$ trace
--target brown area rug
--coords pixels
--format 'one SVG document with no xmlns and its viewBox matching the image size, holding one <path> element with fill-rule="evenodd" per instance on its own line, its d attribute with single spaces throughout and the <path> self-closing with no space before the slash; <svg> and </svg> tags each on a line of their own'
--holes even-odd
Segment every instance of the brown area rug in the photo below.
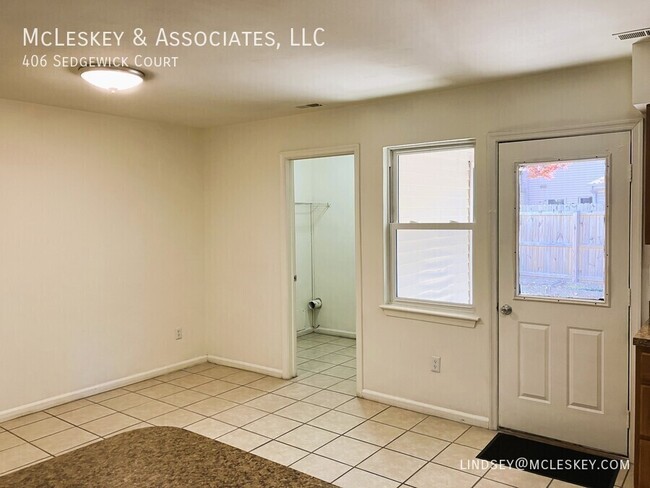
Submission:
<svg viewBox="0 0 650 488">
<path fill-rule="evenodd" d="M 124 433 L 10 474 L 0 478 L 0 487 L 32 488 L 37 487 L 78 487 L 109 488 L 146 487 L 195 488 L 208 487 L 239 488 L 243 487 L 302 488 L 323 488 L 334 486 L 297 471 L 230 446 L 182 429 L 171 427 L 150 427 Z"/>
</svg>

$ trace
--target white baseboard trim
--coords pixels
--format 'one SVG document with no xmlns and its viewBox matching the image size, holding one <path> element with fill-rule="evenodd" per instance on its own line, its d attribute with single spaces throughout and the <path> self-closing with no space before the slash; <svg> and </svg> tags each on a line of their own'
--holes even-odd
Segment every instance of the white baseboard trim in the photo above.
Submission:
<svg viewBox="0 0 650 488">
<path fill-rule="evenodd" d="M 314 333 L 320 333 L 320 334 L 336 336 L 348 338 L 352 338 L 352 339 L 356 338 L 356 332 L 350 332 L 334 329 L 319 327 L 313 330 Z"/>
<path fill-rule="evenodd" d="M 125 377 L 78 390 L 37 401 L 29 404 L 23 405 L 6 410 L 0 412 L 0 422 L 8 420 L 46 409 L 107 391 L 139 382 L 177 370 L 185 368 L 208 361 L 207 357 L 203 355 L 195 358 Z"/>
<path fill-rule="evenodd" d="M 220 365 L 232 367 L 254 372 L 279 378 L 282 378 L 282 370 L 280 369 L 272 368 L 242 361 L 224 358 L 212 355 L 208 355 L 208 361 Z"/>
<path fill-rule="evenodd" d="M 385 394 L 370 390 L 364 389 L 361 394 L 363 398 L 406 409 L 451 420 L 485 428 L 488 428 L 489 418 L 485 417 L 424 403 L 419 402 Z"/>
</svg>

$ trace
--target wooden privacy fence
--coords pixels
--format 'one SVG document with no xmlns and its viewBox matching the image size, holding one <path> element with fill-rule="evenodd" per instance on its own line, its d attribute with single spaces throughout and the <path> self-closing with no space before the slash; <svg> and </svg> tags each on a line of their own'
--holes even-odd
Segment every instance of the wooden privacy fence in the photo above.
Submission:
<svg viewBox="0 0 650 488">
<path fill-rule="evenodd" d="M 560 205 L 530 205 L 521 207 L 519 214 L 519 277 L 555 278 L 575 282 L 603 282 L 605 267 L 605 248 L 606 236 L 604 208 L 598 208 L 593 205 L 564 206 Z"/>
</svg>

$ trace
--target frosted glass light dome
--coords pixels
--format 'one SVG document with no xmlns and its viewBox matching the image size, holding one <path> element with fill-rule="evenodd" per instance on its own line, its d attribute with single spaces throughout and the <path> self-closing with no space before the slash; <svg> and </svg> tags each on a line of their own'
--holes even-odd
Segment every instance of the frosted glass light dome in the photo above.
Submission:
<svg viewBox="0 0 650 488">
<path fill-rule="evenodd" d="M 113 92 L 125 90 L 135 87 L 142 83 L 144 79 L 144 74 L 140 71 L 131 68 L 119 67 L 87 67 L 81 69 L 81 77 L 87 82 L 97 87 Z"/>
</svg>

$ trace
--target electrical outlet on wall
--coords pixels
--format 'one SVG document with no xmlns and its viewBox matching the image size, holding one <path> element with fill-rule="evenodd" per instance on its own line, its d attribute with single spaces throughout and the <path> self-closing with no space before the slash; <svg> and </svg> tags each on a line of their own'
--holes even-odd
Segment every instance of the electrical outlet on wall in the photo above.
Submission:
<svg viewBox="0 0 650 488">
<path fill-rule="evenodd" d="M 182 328 L 177 328 L 175 331 L 175 339 L 177 340 L 181 340 L 183 337 L 183 332 Z"/>
<path fill-rule="evenodd" d="M 440 373 L 441 362 L 441 358 L 437 356 L 432 356 L 431 371 L 436 373 Z"/>
</svg>

